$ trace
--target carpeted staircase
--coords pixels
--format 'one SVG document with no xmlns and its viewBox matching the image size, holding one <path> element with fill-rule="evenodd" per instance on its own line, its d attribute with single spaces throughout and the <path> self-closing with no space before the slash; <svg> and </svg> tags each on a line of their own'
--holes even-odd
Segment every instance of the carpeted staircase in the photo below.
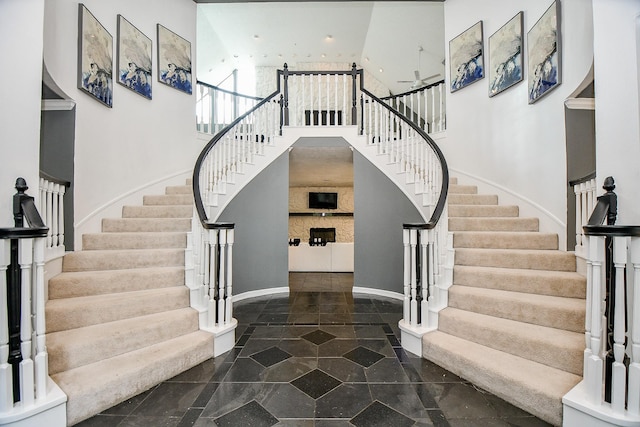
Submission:
<svg viewBox="0 0 640 427">
<path fill-rule="evenodd" d="M 185 259 L 186 233 L 190 231 L 193 199 L 190 186 L 167 187 L 165 195 L 144 196 L 143 206 L 124 206 L 121 219 L 103 219 L 102 233 L 83 235 L 83 250 L 67 254 L 63 261 L 63 273 L 49 280 L 49 300 L 46 305 L 47 337 L 50 375 L 68 396 L 67 423 L 73 425 L 137 394 L 213 356 L 213 335 L 199 330 L 197 311 L 189 307 L 189 291 L 185 285 Z"/>
<path fill-rule="evenodd" d="M 457 185 L 455 178 L 450 185 L 449 208 L 449 230 L 453 232 L 455 253 L 453 284 L 449 291 L 449 306 L 440 312 L 438 330 L 423 337 L 423 356 L 521 408 L 555 425 L 562 424 L 562 396 L 581 380 L 583 363 L 585 302 L 585 278 L 577 273 L 574 253 L 558 251 L 558 239 L 556 235 L 538 232 L 538 218 L 520 218 L 517 206 L 501 206 L 496 195 L 479 195 L 475 186 Z"/>
</svg>

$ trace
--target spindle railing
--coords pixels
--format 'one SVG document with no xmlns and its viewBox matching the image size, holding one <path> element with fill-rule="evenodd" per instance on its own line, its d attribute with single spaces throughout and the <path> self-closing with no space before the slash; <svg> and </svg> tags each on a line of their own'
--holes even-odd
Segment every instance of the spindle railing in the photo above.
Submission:
<svg viewBox="0 0 640 427">
<path fill-rule="evenodd" d="M 44 272 L 45 258 L 44 253 L 49 229 L 45 226 L 32 197 L 25 193 L 28 188 L 24 179 L 18 177 L 15 187 L 17 191 L 13 198 L 14 227 L 0 229 L 0 423 L 5 426 L 7 422 L 23 420 L 28 417 L 36 425 L 42 425 L 33 414 L 52 407 L 51 396 L 54 386 L 48 375 L 48 360 L 45 331 L 45 291 Z M 62 404 L 67 398 L 62 394 Z"/>
<path fill-rule="evenodd" d="M 595 171 L 585 177 L 569 182 L 569 186 L 573 189 L 573 193 L 575 196 L 575 229 L 576 237 L 575 252 L 577 256 L 586 257 L 585 248 L 587 239 L 584 233 L 583 227 L 587 225 L 590 214 L 593 212 L 596 202 L 596 192 L 597 188 L 595 176 Z"/>
<path fill-rule="evenodd" d="M 196 127 L 198 132 L 214 135 L 230 124 L 238 117 L 253 108 L 262 98 L 245 95 L 227 90 L 202 82 L 197 82 L 196 87 Z"/>
<path fill-rule="evenodd" d="M 440 221 L 441 216 L 446 214 L 446 201 L 449 181 L 447 165 L 441 150 L 419 125 L 364 88 L 363 71 L 356 69 L 355 63 L 349 71 L 291 71 L 285 63 L 284 69 L 277 71 L 276 90 L 215 135 L 202 151 L 194 167 L 193 186 L 196 207 L 192 234 L 194 251 L 193 258 L 192 302 L 203 309 L 203 319 L 219 318 L 220 308 L 213 314 L 220 301 L 218 297 L 223 294 L 226 302 L 231 296 L 231 286 L 225 295 L 219 285 L 211 287 L 211 266 L 219 265 L 212 257 L 210 230 L 216 229 L 215 223 L 220 212 L 220 199 L 228 183 L 268 146 L 274 145 L 285 127 L 316 127 L 355 126 L 358 132 L 377 153 L 387 156 L 388 164 L 393 164 L 397 172 L 405 173 L 407 185 L 412 183 L 414 192 L 420 195 L 419 207 L 427 221 L 415 230 L 408 232 L 409 239 L 404 248 L 413 244 L 421 249 L 420 264 L 411 264 L 405 272 L 405 285 L 406 312 L 400 326 L 403 331 L 403 346 L 420 355 L 415 339 L 437 324 L 437 313 L 446 302 L 452 274 L 447 249 L 448 232 L 446 221 Z M 232 266 L 228 263 L 224 266 L 229 272 Z"/>
<path fill-rule="evenodd" d="M 606 191 L 605 195 L 599 196 L 593 212 L 584 228 L 587 254 L 587 279 L 584 366 L 584 380 L 564 398 L 566 417 L 572 417 L 576 408 L 599 421 L 588 425 L 640 425 L 640 226 L 615 225 L 617 214 L 617 197 L 613 191 L 615 187 L 613 177 L 608 177 L 603 187 Z"/>
<path fill-rule="evenodd" d="M 426 133 L 434 133 L 446 130 L 445 107 L 445 88 L 444 81 L 440 81 L 429 85 L 399 94 L 381 98 L 386 103 L 415 124 Z"/>
<path fill-rule="evenodd" d="M 64 198 L 66 191 L 70 186 L 69 182 L 55 178 L 41 172 L 39 185 L 40 197 L 40 211 L 44 217 L 44 221 L 49 229 L 46 240 L 45 251 L 45 259 L 48 260 L 64 256 L 65 250 L 65 219 Z"/>
</svg>

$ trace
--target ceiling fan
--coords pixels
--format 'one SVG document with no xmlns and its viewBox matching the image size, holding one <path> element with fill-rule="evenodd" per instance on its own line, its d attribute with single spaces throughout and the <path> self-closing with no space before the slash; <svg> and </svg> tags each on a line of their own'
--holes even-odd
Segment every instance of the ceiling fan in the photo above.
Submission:
<svg viewBox="0 0 640 427">
<path fill-rule="evenodd" d="M 416 89 L 422 87 L 426 85 L 428 80 L 441 76 L 439 73 L 423 78 L 420 77 L 420 65 L 421 53 L 424 49 L 420 45 L 418 48 L 418 68 L 414 71 L 414 75 L 415 79 L 413 80 L 406 80 L 396 81 L 399 83 L 411 83 L 410 89 Z"/>
</svg>

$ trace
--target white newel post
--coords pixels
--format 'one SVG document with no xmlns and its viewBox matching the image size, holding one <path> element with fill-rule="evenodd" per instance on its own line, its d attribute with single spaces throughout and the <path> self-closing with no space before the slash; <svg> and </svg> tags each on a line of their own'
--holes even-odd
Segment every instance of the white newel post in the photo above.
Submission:
<svg viewBox="0 0 640 427">
<path fill-rule="evenodd" d="M 593 404 L 600 404 L 602 397 L 602 380 L 604 373 L 604 368 L 602 356 L 602 342 L 601 344 L 603 324 L 602 320 L 604 303 L 603 291 L 604 285 L 603 280 L 604 274 L 604 270 L 603 266 L 605 241 L 604 237 L 596 236 L 589 236 L 589 259 L 591 260 L 592 270 L 591 274 L 592 282 L 591 290 L 592 294 L 591 303 L 591 325 L 590 354 L 587 366 L 585 372 L 585 380 L 587 381 L 588 395 Z"/>
<path fill-rule="evenodd" d="M 640 416 L 640 237 L 632 237 L 630 245 L 630 261 L 633 267 L 633 278 L 630 291 L 628 295 L 631 309 L 631 313 L 629 321 L 630 327 L 629 342 L 630 352 L 629 379 L 628 402 L 628 412 L 634 415 Z"/>
<path fill-rule="evenodd" d="M 615 271 L 615 297 L 614 330 L 613 334 L 614 342 L 613 347 L 614 361 L 612 369 L 611 403 L 613 411 L 621 415 L 625 411 L 626 389 L 626 368 L 623 362 L 625 350 L 626 322 L 625 289 L 624 290 L 625 276 L 625 270 L 627 258 L 627 237 L 614 237 L 613 259 Z"/>
<path fill-rule="evenodd" d="M 214 223 L 205 231 L 204 258 L 203 286 L 205 294 L 203 304 L 205 312 L 205 321 L 201 323 L 201 329 L 210 332 L 214 335 L 214 357 L 232 349 L 235 343 L 235 330 L 238 321 L 232 317 L 233 312 L 232 305 L 232 248 L 234 241 L 234 225 L 230 223 Z"/>
<path fill-rule="evenodd" d="M 426 224 L 404 224 L 403 233 L 404 259 L 404 303 L 403 318 L 399 323 L 401 334 L 401 342 L 404 349 L 418 356 L 422 356 L 422 336 L 437 327 L 437 311 L 433 311 L 433 305 L 437 300 L 433 293 L 435 289 L 434 283 L 437 260 L 434 258 L 437 251 L 435 247 L 435 231 L 427 228 Z M 418 290 L 418 275 L 420 280 L 420 285 Z M 418 303 L 419 297 L 423 297 L 419 305 Z"/>
</svg>

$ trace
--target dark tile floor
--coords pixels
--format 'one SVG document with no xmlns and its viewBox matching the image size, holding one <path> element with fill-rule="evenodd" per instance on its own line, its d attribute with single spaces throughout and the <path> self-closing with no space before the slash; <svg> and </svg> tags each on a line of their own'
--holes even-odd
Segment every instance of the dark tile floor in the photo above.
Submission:
<svg viewBox="0 0 640 427">
<path fill-rule="evenodd" d="M 235 316 L 239 322 L 234 349 L 216 358 L 207 361 L 78 425 L 83 427 L 94 426 L 234 426 L 366 427 L 375 426 L 548 426 L 544 422 L 490 394 L 432 363 L 409 354 L 401 348 L 397 324 L 402 310 L 401 301 L 368 295 L 351 294 L 352 279 L 349 274 L 291 274 L 291 293 L 244 300 L 235 305 Z"/>
</svg>

